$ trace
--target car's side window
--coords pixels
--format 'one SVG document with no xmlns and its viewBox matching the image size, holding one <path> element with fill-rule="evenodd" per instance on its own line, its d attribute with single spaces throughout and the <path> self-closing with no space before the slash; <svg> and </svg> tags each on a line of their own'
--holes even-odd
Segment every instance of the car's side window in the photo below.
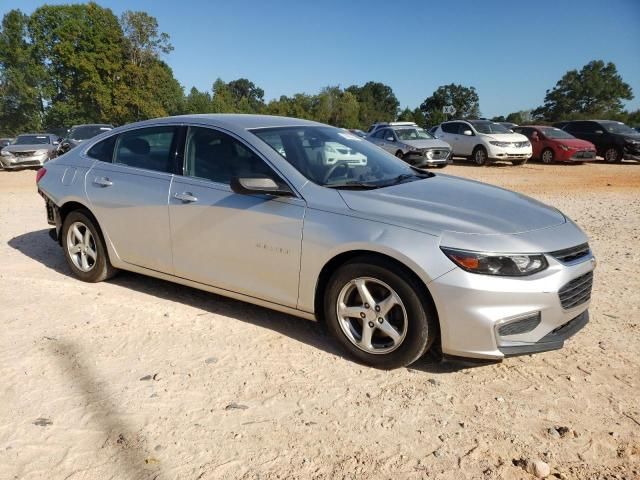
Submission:
<svg viewBox="0 0 640 480">
<path fill-rule="evenodd" d="M 96 144 L 90 148 L 87 152 L 87 156 L 105 162 L 111 163 L 113 160 L 113 154 L 116 140 L 117 136 L 114 135 Z"/>
<path fill-rule="evenodd" d="M 456 124 L 452 123 L 445 123 L 441 125 L 441 129 L 446 133 L 451 133 L 449 134 L 457 133 L 457 128 Z"/>
<path fill-rule="evenodd" d="M 266 163 L 242 143 L 229 135 L 214 129 L 202 127 L 189 127 L 185 146 L 184 165 L 184 175 L 213 181 L 218 183 L 229 184 L 233 177 L 254 176 L 266 176 L 278 181 L 278 177 Z"/>
<path fill-rule="evenodd" d="M 375 133 L 374 137 L 380 139 L 386 138 L 385 137 L 386 129 L 382 128 Z"/>
<path fill-rule="evenodd" d="M 173 126 L 161 126 L 136 129 L 120 134 L 117 138 L 115 146 L 114 163 L 144 169 L 167 173 L 173 173 L 173 160 L 174 142 L 177 128 Z"/>
</svg>

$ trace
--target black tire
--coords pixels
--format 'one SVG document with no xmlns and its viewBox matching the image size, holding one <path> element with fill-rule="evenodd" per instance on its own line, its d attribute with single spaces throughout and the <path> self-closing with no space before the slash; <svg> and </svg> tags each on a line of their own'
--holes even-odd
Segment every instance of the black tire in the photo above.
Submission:
<svg viewBox="0 0 640 480">
<path fill-rule="evenodd" d="M 540 158 L 541 162 L 545 164 L 553 164 L 555 160 L 555 155 L 552 149 L 548 148 L 545 148 L 541 153 Z"/>
<path fill-rule="evenodd" d="M 487 153 L 486 149 L 482 146 L 476 146 L 473 151 L 471 159 L 477 166 L 482 166 L 486 165 L 488 160 Z"/>
<path fill-rule="evenodd" d="M 400 159 L 404 160 L 404 155 L 402 151 L 400 150 L 398 150 L 395 154 L 396 157 Z"/>
<path fill-rule="evenodd" d="M 526 164 L 528 160 L 528 159 L 524 158 L 526 159 L 512 160 L 512 165 L 516 166 L 520 166 Z"/>
<path fill-rule="evenodd" d="M 409 365 L 424 355 L 433 344 L 438 335 L 438 330 L 435 309 L 429 301 L 424 299 L 424 288 L 401 268 L 389 261 L 368 257 L 359 257 L 340 267 L 331 277 L 327 286 L 324 301 L 325 320 L 328 328 L 341 346 L 359 362 L 376 368 L 391 369 Z M 357 346 L 350 340 L 342 329 L 338 315 L 338 300 L 341 292 L 351 281 L 362 277 L 366 277 L 373 280 L 383 282 L 394 290 L 401 300 L 406 313 L 405 334 L 403 339 L 395 349 L 387 353 L 368 353 Z"/>
<path fill-rule="evenodd" d="M 610 146 L 605 149 L 603 153 L 604 160 L 608 163 L 617 163 L 622 161 L 623 153 L 620 149 L 614 146 Z"/>
<path fill-rule="evenodd" d="M 63 251 L 68 264 L 74 275 L 82 281 L 93 283 L 104 281 L 114 276 L 118 270 L 112 266 L 109 260 L 102 235 L 93 216 L 87 211 L 77 210 L 69 213 L 64 220 L 61 231 L 61 235 Z M 81 270 L 74 262 L 69 251 L 69 231 L 73 224 L 81 224 L 90 231 L 96 256 L 95 260 L 88 271 Z"/>
</svg>

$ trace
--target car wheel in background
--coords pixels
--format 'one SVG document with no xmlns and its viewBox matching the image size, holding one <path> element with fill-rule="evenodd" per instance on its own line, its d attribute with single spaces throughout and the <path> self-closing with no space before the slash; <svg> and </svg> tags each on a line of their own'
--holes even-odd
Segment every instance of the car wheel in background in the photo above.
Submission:
<svg viewBox="0 0 640 480">
<path fill-rule="evenodd" d="M 325 320 L 330 331 L 347 352 L 361 362 L 379 368 L 390 369 L 409 365 L 422 356 L 432 345 L 437 335 L 436 317 L 433 307 L 425 300 L 419 284 L 392 262 L 366 257 L 360 257 L 342 266 L 332 276 L 327 287 L 324 302 Z"/>
<path fill-rule="evenodd" d="M 606 149 L 603 156 L 604 158 L 607 163 L 613 163 L 620 162 L 622 159 L 623 154 L 618 148 L 611 146 Z"/>
<path fill-rule="evenodd" d="M 487 152 L 485 148 L 481 146 L 476 146 L 472 154 L 472 159 L 477 166 L 484 166 L 487 162 Z"/>
<path fill-rule="evenodd" d="M 395 154 L 395 155 L 397 158 L 404 159 L 404 155 L 402 151 L 400 150 L 398 150 Z"/>
<path fill-rule="evenodd" d="M 62 225 L 62 245 L 66 260 L 75 276 L 81 280 L 93 283 L 102 281 L 112 277 L 117 271 L 109 262 L 102 237 L 95 222 L 88 212 L 78 210 L 68 214 Z"/>
<path fill-rule="evenodd" d="M 541 157 L 541 161 L 545 164 L 552 164 L 554 161 L 554 153 L 552 149 L 548 148 L 547 148 L 542 151 Z"/>
</svg>

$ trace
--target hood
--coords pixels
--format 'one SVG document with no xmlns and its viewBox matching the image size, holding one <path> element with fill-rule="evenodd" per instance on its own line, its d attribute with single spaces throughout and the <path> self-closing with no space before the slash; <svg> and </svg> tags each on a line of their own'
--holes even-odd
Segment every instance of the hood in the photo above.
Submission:
<svg viewBox="0 0 640 480">
<path fill-rule="evenodd" d="M 449 149 L 451 148 L 449 144 L 441 140 L 437 139 L 423 139 L 419 140 L 401 140 L 400 142 L 413 147 L 422 149 L 425 148 L 432 148 Z"/>
<path fill-rule="evenodd" d="M 398 224 L 437 235 L 447 231 L 452 232 L 480 234 L 516 234 L 556 226 L 566 222 L 564 215 L 557 210 L 533 199 L 517 193 L 478 182 L 445 175 L 435 175 L 434 177 L 374 190 L 340 190 L 340 194 L 349 208 L 372 218 L 380 219 L 384 217 L 391 223 Z"/>
<path fill-rule="evenodd" d="M 497 141 L 512 142 L 517 142 L 530 141 L 527 137 L 521 134 L 515 133 L 493 133 L 489 134 L 482 134 L 483 136 Z"/>
<path fill-rule="evenodd" d="M 11 152 L 19 152 L 41 150 L 51 150 L 56 148 L 56 146 L 51 144 L 30 144 L 32 145 L 26 144 L 28 145 L 9 145 L 3 148 L 3 150 Z"/>
<path fill-rule="evenodd" d="M 595 146 L 591 142 L 575 138 L 576 139 L 552 139 L 552 141 L 559 144 L 563 144 L 573 148 L 582 149 L 595 149 Z"/>
</svg>

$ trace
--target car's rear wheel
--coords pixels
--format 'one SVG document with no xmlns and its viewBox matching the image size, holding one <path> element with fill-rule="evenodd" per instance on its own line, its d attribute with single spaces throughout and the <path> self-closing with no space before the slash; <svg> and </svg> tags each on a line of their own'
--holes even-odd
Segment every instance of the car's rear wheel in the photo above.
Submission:
<svg viewBox="0 0 640 480">
<path fill-rule="evenodd" d="M 424 295 L 420 290 L 420 286 L 400 268 L 391 262 L 362 257 L 344 265 L 333 274 L 328 285 L 324 301 L 325 318 L 329 329 L 341 345 L 354 357 L 363 363 L 379 368 L 389 369 L 409 365 L 422 356 L 434 342 L 437 332 L 435 313 L 429 303 L 423 300 Z"/>
<path fill-rule="evenodd" d="M 102 237 L 95 222 L 87 212 L 78 210 L 69 213 L 64 220 L 62 227 L 62 245 L 66 259 L 74 275 L 81 280 L 94 283 L 108 279 L 117 273 L 117 269 L 111 266 Z"/>
<path fill-rule="evenodd" d="M 474 150 L 472 154 L 472 159 L 477 166 L 484 166 L 487 162 L 487 153 L 486 149 L 482 146 L 477 146 Z"/>
<path fill-rule="evenodd" d="M 617 148 L 613 146 L 611 146 L 606 149 L 603 156 L 606 162 L 609 163 L 613 163 L 620 162 L 622 159 L 623 153 Z"/>
<path fill-rule="evenodd" d="M 541 156 L 541 161 L 545 164 L 552 164 L 554 161 L 554 153 L 552 149 L 547 148 L 542 151 Z"/>
</svg>

